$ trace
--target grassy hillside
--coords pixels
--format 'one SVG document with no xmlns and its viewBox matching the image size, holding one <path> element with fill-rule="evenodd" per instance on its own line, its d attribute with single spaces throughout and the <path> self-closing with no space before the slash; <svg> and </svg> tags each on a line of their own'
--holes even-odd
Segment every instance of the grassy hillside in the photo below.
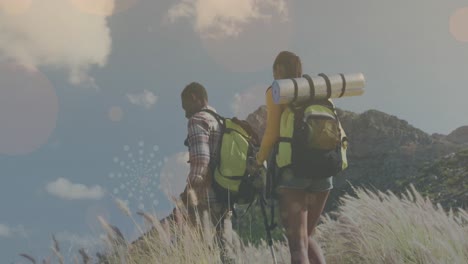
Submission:
<svg viewBox="0 0 468 264">
<path fill-rule="evenodd" d="M 319 226 L 319 239 L 325 250 L 328 263 L 360 263 L 364 264 L 385 263 L 468 263 L 468 213 L 461 209 L 447 212 L 440 206 L 434 206 L 430 200 L 422 196 L 411 186 L 413 191 L 406 191 L 401 198 L 390 192 L 385 193 L 379 192 L 373 193 L 363 189 L 355 189 L 356 196 L 345 196 L 341 198 L 341 204 L 337 211 L 333 214 L 334 218 L 326 217 L 324 223 Z"/>
<path fill-rule="evenodd" d="M 423 197 L 412 187 L 399 197 L 393 193 L 374 192 L 359 188 L 354 189 L 354 195 L 345 195 L 340 200 L 340 204 L 335 212 L 325 215 L 317 229 L 316 236 L 325 253 L 327 263 L 364 263 L 412 264 L 419 263 L 439 263 L 462 264 L 468 263 L 468 213 L 461 209 L 446 211 L 440 205 L 434 206 L 430 199 Z M 163 225 L 151 215 L 142 214 L 148 224 L 154 227 L 152 232 L 137 244 L 130 244 L 113 225 L 100 218 L 102 225 L 107 234 L 107 257 L 96 258 L 83 251 L 78 253 L 74 263 L 125 263 L 130 264 L 153 263 L 219 263 L 219 252 L 217 242 L 213 240 L 214 228 L 207 220 L 206 216 L 202 213 L 199 218 L 199 223 L 196 228 L 191 228 L 185 220 L 173 225 Z M 244 243 L 229 226 L 222 232 L 229 249 L 229 255 L 240 263 L 273 263 L 269 248 L 263 241 L 256 245 Z M 286 242 L 275 242 L 274 249 L 278 263 L 289 263 L 289 254 Z M 55 241 L 53 262 L 64 263 L 60 252 L 59 241 Z M 122 210 L 129 220 L 135 222 L 129 209 L 119 202 Z M 31 262 L 35 261 L 32 257 L 28 256 Z"/>
</svg>

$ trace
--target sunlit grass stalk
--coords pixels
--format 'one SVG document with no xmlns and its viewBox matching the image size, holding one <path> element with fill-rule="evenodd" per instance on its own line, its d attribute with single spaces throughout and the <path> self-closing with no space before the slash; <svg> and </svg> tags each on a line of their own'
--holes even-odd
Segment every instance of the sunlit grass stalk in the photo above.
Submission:
<svg viewBox="0 0 468 264">
<path fill-rule="evenodd" d="M 347 195 L 341 198 L 341 207 L 333 214 L 337 219 L 333 219 L 328 215 L 323 217 L 324 223 L 318 227 L 318 237 L 325 250 L 328 263 L 463 263 L 467 263 L 468 257 L 468 215 L 460 208 L 456 214 L 451 209 L 447 213 L 439 204 L 434 206 L 430 200 L 424 198 L 412 187 L 400 198 L 391 192 L 384 193 L 379 191 L 373 192 L 358 188 L 354 188 L 355 196 Z"/>
</svg>

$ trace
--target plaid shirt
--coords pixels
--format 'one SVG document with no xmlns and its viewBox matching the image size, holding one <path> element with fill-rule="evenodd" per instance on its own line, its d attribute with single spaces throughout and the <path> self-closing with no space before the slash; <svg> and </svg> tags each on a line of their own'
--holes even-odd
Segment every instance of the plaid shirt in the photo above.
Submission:
<svg viewBox="0 0 468 264">
<path fill-rule="evenodd" d="M 206 180 L 206 176 L 208 173 L 210 160 L 216 157 L 218 150 L 218 144 L 221 137 L 221 133 L 218 121 L 215 118 L 212 114 L 205 112 L 198 112 L 191 117 L 188 122 L 188 134 L 187 141 L 189 150 L 190 170 L 188 177 L 189 182 L 196 177 L 199 176 Z M 207 106 L 206 108 L 216 112 L 214 108 Z"/>
</svg>

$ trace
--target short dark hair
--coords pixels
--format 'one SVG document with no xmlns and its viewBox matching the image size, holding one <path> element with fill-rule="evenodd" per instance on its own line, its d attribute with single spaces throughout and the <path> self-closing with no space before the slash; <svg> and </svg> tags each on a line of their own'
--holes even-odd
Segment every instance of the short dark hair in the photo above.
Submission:
<svg viewBox="0 0 468 264">
<path fill-rule="evenodd" d="M 288 51 L 281 51 L 277 56 L 274 62 L 273 67 L 274 71 L 277 66 L 281 65 L 284 67 L 285 73 L 284 79 L 285 78 L 296 78 L 301 77 L 302 73 L 302 64 L 300 59 L 295 53 Z"/>
<path fill-rule="evenodd" d="M 181 94 L 182 99 L 183 98 L 186 98 L 190 96 L 190 94 L 194 94 L 196 97 L 207 101 L 208 100 L 208 96 L 205 88 L 204 87 L 204 86 L 197 82 L 192 82 L 185 87 Z"/>
</svg>

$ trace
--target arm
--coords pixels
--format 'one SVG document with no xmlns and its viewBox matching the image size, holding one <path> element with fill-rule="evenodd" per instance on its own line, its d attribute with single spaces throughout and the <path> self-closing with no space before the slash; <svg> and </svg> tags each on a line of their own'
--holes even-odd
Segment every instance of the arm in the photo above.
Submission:
<svg viewBox="0 0 468 264">
<path fill-rule="evenodd" d="M 283 109 L 282 109 L 281 105 L 275 104 L 273 100 L 272 94 L 272 90 L 273 89 L 269 88 L 266 93 L 266 97 L 267 117 L 266 127 L 259 152 L 257 154 L 257 162 L 260 166 L 267 158 L 273 146 L 277 141 L 279 137 L 280 124 L 280 120 L 281 114 Z"/>
<path fill-rule="evenodd" d="M 190 166 L 190 170 L 187 181 L 188 181 L 188 184 L 199 183 L 206 180 L 206 176 L 208 172 L 209 168 L 210 157 L 209 136 L 209 125 L 204 119 L 197 116 L 195 116 L 189 119 L 188 126 L 188 142 L 189 152 Z"/>
</svg>

